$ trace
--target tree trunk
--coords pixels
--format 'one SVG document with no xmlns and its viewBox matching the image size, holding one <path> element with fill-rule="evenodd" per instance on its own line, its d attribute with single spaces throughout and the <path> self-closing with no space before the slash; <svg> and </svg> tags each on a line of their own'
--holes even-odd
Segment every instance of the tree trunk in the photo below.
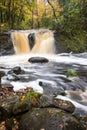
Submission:
<svg viewBox="0 0 87 130">
<path fill-rule="evenodd" d="M 48 3 L 51 7 L 53 11 L 53 16 L 57 19 L 56 15 L 55 10 L 51 2 L 49 1 L 51 0 L 47 0 Z"/>
</svg>

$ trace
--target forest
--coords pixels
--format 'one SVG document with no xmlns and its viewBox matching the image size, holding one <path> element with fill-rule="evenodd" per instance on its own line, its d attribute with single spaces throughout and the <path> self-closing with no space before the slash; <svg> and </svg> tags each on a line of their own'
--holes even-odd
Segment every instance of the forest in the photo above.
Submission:
<svg viewBox="0 0 87 130">
<path fill-rule="evenodd" d="M 86 52 L 87 50 L 87 0 L 0 0 L 0 33 L 9 31 L 9 30 L 34 29 L 44 28 L 54 30 L 57 34 L 57 35 L 60 40 L 61 44 L 62 44 L 66 47 L 69 52 L 71 51 L 76 53 L 79 52 Z"/>
</svg>

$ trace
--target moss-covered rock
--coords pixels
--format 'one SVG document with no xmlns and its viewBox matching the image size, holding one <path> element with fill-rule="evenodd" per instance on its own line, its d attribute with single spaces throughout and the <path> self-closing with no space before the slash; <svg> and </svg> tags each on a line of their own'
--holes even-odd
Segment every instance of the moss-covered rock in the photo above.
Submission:
<svg viewBox="0 0 87 130">
<path fill-rule="evenodd" d="M 54 97 L 53 103 L 55 107 L 59 108 L 68 112 L 73 113 L 75 109 L 75 107 L 71 102 L 59 99 L 55 99 Z"/>
<path fill-rule="evenodd" d="M 15 103 L 19 102 L 19 96 L 12 96 L 14 97 L 10 97 L 1 101 L 0 104 L 0 110 L 1 116 L 2 116 L 4 117 L 2 118 L 0 119 L 2 120 L 4 118 L 4 119 L 13 115 L 13 107 Z"/>
<path fill-rule="evenodd" d="M 49 130 L 85 130 L 84 128 L 77 119 L 70 114 L 62 110 L 55 108 L 36 108 L 31 111 L 23 115 L 21 118 L 19 126 L 19 130 L 23 130 L 21 129 L 26 130 L 24 129 L 29 130 L 42 130 L 40 129 Z"/>
<path fill-rule="evenodd" d="M 54 108 L 52 107 L 57 108 L 59 108 L 68 112 L 73 113 L 75 109 L 75 107 L 71 102 L 59 99 L 57 99 L 51 96 L 43 95 L 42 95 L 39 100 L 39 104 L 38 104 L 40 108 L 45 108 L 50 107 Z"/>
<path fill-rule="evenodd" d="M 38 107 L 38 101 L 41 95 L 40 93 L 37 93 L 33 91 L 29 92 L 21 97 L 21 100 L 14 105 L 13 109 L 13 113 L 17 115 L 18 114 L 23 113 L 30 110 L 31 109 L 33 108 L 31 107 Z"/>
</svg>

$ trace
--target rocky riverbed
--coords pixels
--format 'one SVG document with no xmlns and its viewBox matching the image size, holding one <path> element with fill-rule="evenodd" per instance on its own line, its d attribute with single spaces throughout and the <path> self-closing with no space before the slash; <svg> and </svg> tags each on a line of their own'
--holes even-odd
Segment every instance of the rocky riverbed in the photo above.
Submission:
<svg viewBox="0 0 87 130">
<path fill-rule="evenodd" d="M 1 48 L 0 53 L 1 57 L 0 58 L 0 130 L 22 130 L 26 129 L 27 130 L 75 130 L 87 130 L 87 53 L 77 54 L 70 53 L 66 53 L 51 55 L 11 55 L 15 53 L 14 52 L 13 47 L 11 41 L 9 41 L 9 34 L 8 37 L 6 33 L 2 35 L 3 40 L 0 39 L 0 46 Z M 7 41 L 8 39 L 8 43 L 7 45 Z"/>
<path fill-rule="evenodd" d="M 20 130 L 24 129 L 29 130 L 58 130 L 56 129 L 61 130 L 74 130 L 72 129 L 79 130 L 86 130 L 86 119 L 87 117 L 85 116 L 81 119 L 79 119 L 75 116 L 73 114 L 75 107 L 71 102 L 59 99 L 57 99 L 54 97 L 43 94 L 38 93 L 33 91 L 32 88 L 26 88 L 24 91 L 20 92 L 14 92 L 10 86 L 10 88 L 5 86 L 6 87 L 2 86 L 0 89 L 0 123 L 0 130 Z"/>
</svg>

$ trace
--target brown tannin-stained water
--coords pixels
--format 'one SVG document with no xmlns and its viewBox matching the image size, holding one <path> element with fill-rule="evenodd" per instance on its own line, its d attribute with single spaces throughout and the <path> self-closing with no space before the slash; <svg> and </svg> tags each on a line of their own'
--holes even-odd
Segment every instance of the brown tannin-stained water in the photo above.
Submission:
<svg viewBox="0 0 87 130">
<path fill-rule="evenodd" d="M 43 32 L 40 31 L 38 32 L 34 30 L 33 29 L 32 34 L 28 31 L 21 31 L 17 36 L 16 43 L 15 41 L 13 37 L 14 37 L 15 33 L 19 33 L 20 32 L 16 32 L 12 34 L 14 48 L 17 55 L 3 56 L 0 57 L 0 70 L 5 72 L 5 76 L 2 77 L 2 84 L 10 84 L 14 86 L 14 91 L 18 91 L 27 87 L 32 87 L 34 91 L 35 91 L 49 95 L 54 96 L 61 99 L 70 101 L 71 102 L 76 106 L 76 113 L 80 113 L 82 115 L 87 115 L 87 53 L 83 53 L 75 54 L 67 53 L 55 54 L 55 47 L 53 34 L 52 32 L 48 30 L 48 32 L 44 30 Z M 28 60 L 32 57 L 44 57 L 46 58 L 50 61 L 46 63 L 29 63 Z M 18 74 L 14 73 L 13 70 L 16 66 L 21 68 L 21 72 Z M 30 39 L 30 42 L 28 42 L 28 35 Z M 20 42 L 20 38 L 17 37 L 23 36 L 22 37 Z"/>
<path fill-rule="evenodd" d="M 36 54 L 35 53 L 45 54 L 49 54 L 51 53 L 51 54 L 55 53 L 55 42 L 53 34 L 53 32 L 49 30 L 45 30 L 41 31 L 43 30 L 35 31 L 36 30 L 32 31 L 28 32 L 30 31 L 23 31 L 17 32 L 19 31 L 12 32 L 11 36 L 13 43 L 14 49 L 16 54 L 21 54 L 32 53 Z M 31 48 L 31 44 L 33 45 L 32 49 L 29 48 Z M 29 42 L 28 40 L 29 37 Z M 35 41 L 35 45 L 34 43 Z"/>
</svg>

